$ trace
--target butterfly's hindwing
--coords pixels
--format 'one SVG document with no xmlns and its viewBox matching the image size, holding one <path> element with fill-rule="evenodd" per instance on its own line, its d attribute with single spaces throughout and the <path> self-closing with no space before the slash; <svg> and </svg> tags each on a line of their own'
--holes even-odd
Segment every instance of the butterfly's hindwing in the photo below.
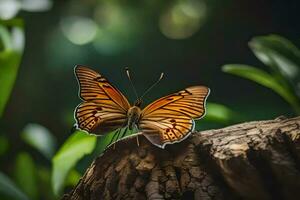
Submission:
<svg viewBox="0 0 300 200">
<path fill-rule="evenodd" d="M 108 109 L 104 107 L 100 107 L 99 105 L 94 102 L 83 102 L 77 107 L 75 112 L 76 114 L 77 124 L 78 128 L 79 128 L 88 132 L 91 133 L 97 134 L 106 133 L 122 126 L 126 123 L 126 117 L 123 113 L 114 111 L 115 110 Z"/>
<path fill-rule="evenodd" d="M 142 120 L 140 124 L 140 126 L 142 130 L 144 135 L 154 144 L 158 146 L 164 148 L 165 144 L 178 142 L 182 140 L 190 133 L 194 130 L 194 122 L 192 119 L 188 118 L 180 118 L 174 119 L 174 117 L 169 117 L 165 118 L 149 118 L 146 120 Z"/>
</svg>

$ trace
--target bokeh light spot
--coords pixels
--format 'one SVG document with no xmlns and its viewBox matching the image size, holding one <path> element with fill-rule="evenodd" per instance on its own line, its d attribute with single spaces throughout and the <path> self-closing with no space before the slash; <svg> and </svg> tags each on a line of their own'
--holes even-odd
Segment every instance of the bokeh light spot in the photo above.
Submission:
<svg viewBox="0 0 300 200">
<path fill-rule="evenodd" d="M 37 12 L 46 11 L 50 9 L 51 9 L 52 5 L 53 4 L 51 0 L 23 0 L 21 1 L 22 3 L 22 9 L 30 12 Z"/>
<path fill-rule="evenodd" d="M 94 47 L 100 54 L 109 55 L 116 54 L 128 49 L 132 47 L 135 43 L 138 37 L 137 35 L 141 28 L 141 26 L 136 10 L 130 8 L 125 6 L 121 6 L 118 4 L 110 2 L 103 2 L 97 6 L 94 12 L 94 18 L 98 25 L 101 32 L 99 31 L 93 43 Z"/>
<path fill-rule="evenodd" d="M 5 20 L 10 19 L 16 16 L 21 7 L 21 3 L 19 1 L 15 0 L 0 0 L 0 19 L 4 19 Z"/>
<path fill-rule="evenodd" d="M 207 12 L 206 5 L 203 1 L 199 0 L 191 0 L 187 1 L 180 1 L 173 5 L 162 14 L 160 18 L 159 25 L 161 32 L 167 37 L 171 39 L 183 39 L 187 38 L 191 36 L 199 30 L 204 21 Z"/>
<path fill-rule="evenodd" d="M 97 25 L 93 20 L 89 18 L 76 16 L 71 16 L 73 17 L 67 17 L 62 19 L 60 25 L 64 35 L 66 36 L 68 40 L 77 45 L 83 45 L 91 42 L 95 37 L 98 31 Z"/>
</svg>

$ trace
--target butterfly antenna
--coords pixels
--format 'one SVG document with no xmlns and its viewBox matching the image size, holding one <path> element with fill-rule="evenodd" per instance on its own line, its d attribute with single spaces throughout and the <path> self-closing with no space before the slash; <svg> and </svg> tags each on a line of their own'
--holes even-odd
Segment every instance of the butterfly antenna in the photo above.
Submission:
<svg viewBox="0 0 300 200">
<path fill-rule="evenodd" d="M 133 90 L 137 99 L 138 99 L 138 95 L 136 90 L 133 84 L 130 74 L 129 68 L 127 67 L 125 67 L 125 70 L 130 83 Z"/>
<path fill-rule="evenodd" d="M 164 73 L 161 73 L 161 74 L 158 80 L 147 89 L 140 98 L 141 99 L 152 89 L 161 81 L 164 75 Z"/>
</svg>

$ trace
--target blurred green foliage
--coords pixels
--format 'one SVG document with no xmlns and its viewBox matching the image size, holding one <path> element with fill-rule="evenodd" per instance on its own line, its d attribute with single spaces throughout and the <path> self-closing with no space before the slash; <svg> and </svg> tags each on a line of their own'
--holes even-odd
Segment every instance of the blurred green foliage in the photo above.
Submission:
<svg viewBox="0 0 300 200">
<path fill-rule="evenodd" d="M 300 50 L 288 40 L 284 38 L 277 35 L 270 35 L 268 36 L 262 36 L 253 38 L 249 43 L 249 45 L 252 50 L 257 57 L 261 61 L 269 67 L 271 71 L 271 73 L 266 72 L 256 67 L 249 66 L 245 65 L 235 64 L 231 64 L 223 66 L 223 71 L 229 73 L 251 80 L 266 87 L 271 89 L 277 93 L 289 103 L 297 114 L 300 114 Z"/>
<path fill-rule="evenodd" d="M 20 62 L 23 51 L 24 45 L 24 37 L 23 24 L 22 20 L 18 19 L 7 21 L 0 21 L 0 81 L 1 85 L 0 96 L 0 118 L 1 118 L 9 98 L 17 75 Z M 7 198 L 20 199 L 28 199 L 26 195 L 12 182 L 9 177 L 0 172 L 0 193 L 4 193 Z M 0 135 L 0 155 L 6 152 L 9 146 L 9 142 L 5 136 Z"/>
<path fill-rule="evenodd" d="M 53 158 L 52 185 L 53 189 L 56 194 L 60 194 L 63 188 L 68 174 L 75 165 L 84 155 L 89 154 L 94 150 L 96 143 L 96 137 L 85 133 L 80 131 L 77 131 L 68 138 L 60 149 Z"/>
<path fill-rule="evenodd" d="M 28 124 L 26 126 L 21 134 L 21 137 L 26 143 L 35 148 L 47 158 L 48 158 L 50 161 L 52 157 L 56 148 L 56 140 L 49 130 L 48 130 L 44 127 L 38 124 Z"/>
<path fill-rule="evenodd" d="M 29 200 L 29 199 L 15 184 L 10 178 L 1 172 L 0 173 L 0 194 L 5 195 L 0 197 L 2 198 L 0 199 L 9 200 L 7 199 L 24 200 Z"/>
<path fill-rule="evenodd" d="M 0 118 L 4 110 L 6 104 L 10 96 L 17 74 L 23 51 L 24 43 L 24 34 L 22 20 L 13 20 L 9 21 L 0 21 L 0 81 L 1 85 L 0 100 Z"/>
<path fill-rule="evenodd" d="M 30 1 L 24 1 L 20 2 L 16 1 L 5 1 L 0 1 L 0 85 L 0 118 L 2 118 L 3 113 L 10 96 L 18 73 L 22 55 L 24 50 L 25 40 L 24 25 L 22 19 L 14 18 L 21 8 L 24 10 L 36 11 L 40 11 L 44 9 L 47 3 L 45 1 L 39 4 L 31 5 L 30 7 Z M 16 155 L 13 172 L 13 180 L 0 171 L 0 199 L 14 199 L 18 200 L 39 199 L 39 198 L 48 199 L 54 197 L 49 189 L 50 184 L 50 180 L 44 179 L 45 180 L 39 179 L 43 177 L 38 175 L 43 167 L 38 167 L 30 154 L 22 151 Z M 52 157 L 54 150 L 54 143 L 50 133 L 45 131 L 45 127 L 36 125 L 36 127 L 28 127 L 23 134 L 23 140 L 38 149 L 39 151 L 50 159 Z M 0 156 L 4 156 L 5 154 L 11 146 L 11 141 L 5 136 L 1 134 L 0 137 Z M 41 190 L 46 183 L 47 187 L 44 194 L 47 194 L 43 197 Z M 49 169 L 46 169 L 46 174 L 50 174 Z M 41 130 L 36 130 L 37 126 Z"/>
<path fill-rule="evenodd" d="M 14 172 L 14 179 L 16 183 L 25 194 L 27 194 L 30 199 L 38 199 L 38 193 L 37 172 L 37 168 L 31 155 L 25 152 L 21 152 L 17 155 L 16 160 Z"/>
<path fill-rule="evenodd" d="M 7 152 L 8 148 L 9 148 L 9 144 L 8 139 L 4 136 L 0 135 L 0 156 Z"/>
<path fill-rule="evenodd" d="M 208 121 L 211 121 L 219 123 L 223 125 L 226 125 L 231 124 L 235 122 L 242 121 L 241 116 L 237 113 L 228 107 L 227 106 L 216 103 L 208 102 L 207 105 L 207 112 L 204 119 Z M 196 121 L 196 129 L 198 124 L 198 126 L 201 126 L 201 121 L 199 120 L 200 121 Z"/>
</svg>

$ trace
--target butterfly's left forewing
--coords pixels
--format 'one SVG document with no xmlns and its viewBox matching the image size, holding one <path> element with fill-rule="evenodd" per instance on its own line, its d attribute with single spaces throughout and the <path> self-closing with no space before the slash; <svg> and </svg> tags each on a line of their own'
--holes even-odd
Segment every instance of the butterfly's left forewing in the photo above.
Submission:
<svg viewBox="0 0 300 200">
<path fill-rule="evenodd" d="M 127 119 L 127 110 L 129 109 L 130 105 L 128 101 L 123 94 L 108 82 L 107 79 L 98 73 L 86 67 L 82 66 L 76 66 L 75 71 L 76 76 L 78 80 L 80 86 L 80 90 L 79 94 L 83 102 L 76 107 L 75 114 L 76 123 L 77 127 L 90 133 L 101 135 L 121 127 L 126 123 Z"/>
<path fill-rule="evenodd" d="M 162 148 L 167 144 L 179 142 L 186 138 L 195 128 L 195 124 L 194 119 L 198 119 L 202 117 L 205 113 L 205 103 L 206 99 L 209 94 L 209 88 L 202 86 L 194 86 L 178 92 L 159 99 L 146 107 L 142 112 L 142 115 L 139 123 L 139 127 L 145 137 L 150 140 L 153 144 Z"/>
</svg>

